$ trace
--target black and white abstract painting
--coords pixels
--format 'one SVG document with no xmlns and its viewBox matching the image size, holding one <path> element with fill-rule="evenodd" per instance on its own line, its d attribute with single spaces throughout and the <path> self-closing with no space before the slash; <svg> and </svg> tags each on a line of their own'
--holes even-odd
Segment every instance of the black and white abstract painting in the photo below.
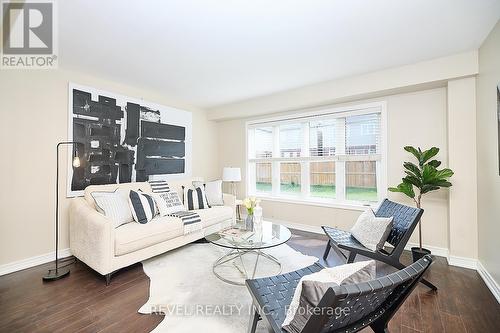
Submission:
<svg viewBox="0 0 500 333">
<path fill-rule="evenodd" d="M 69 141 L 79 142 L 76 151 L 80 158 L 81 164 L 78 168 L 73 167 L 69 158 L 67 197 L 80 196 L 87 185 L 96 185 L 146 181 L 150 179 L 166 179 L 191 177 L 192 129 L 192 114 L 189 112 L 148 102 L 138 99 L 70 83 L 69 88 Z M 76 148 L 69 148 L 73 154 Z"/>
</svg>

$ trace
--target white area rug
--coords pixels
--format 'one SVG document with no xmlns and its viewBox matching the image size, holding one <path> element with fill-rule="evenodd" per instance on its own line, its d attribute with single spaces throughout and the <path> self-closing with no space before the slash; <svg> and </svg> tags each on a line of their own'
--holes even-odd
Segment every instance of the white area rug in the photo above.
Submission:
<svg viewBox="0 0 500 333">
<path fill-rule="evenodd" d="M 201 331 L 205 332 L 230 333 L 246 332 L 249 322 L 250 315 L 251 297 L 245 286 L 237 286 L 225 283 L 217 278 L 212 271 L 212 263 L 228 251 L 212 244 L 191 244 L 181 248 L 150 259 L 143 262 L 144 271 L 150 278 L 150 297 L 147 303 L 138 310 L 140 314 L 165 313 L 165 319 L 152 332 L 179 333 Z M 285 244 L 264 251 L 278 259 L 282 263 L 283 273 L 293 271 L 310 265 L 317 261 L 316 257 L 303 255 Z M 265 259 L 260 258 L 257 273 L 257 277 L 275 275 L 278 267 Z M 231 274 L 235 277 L 242 277 L 230 261 L 223 268 L 223 273 Z M 246 267 L 250 268 L 255 261 L 255 257 L 250 254 L 245 256 Z M 260 321 L 256 332 L 265 332 L 264 326 Z"/>
</svg>

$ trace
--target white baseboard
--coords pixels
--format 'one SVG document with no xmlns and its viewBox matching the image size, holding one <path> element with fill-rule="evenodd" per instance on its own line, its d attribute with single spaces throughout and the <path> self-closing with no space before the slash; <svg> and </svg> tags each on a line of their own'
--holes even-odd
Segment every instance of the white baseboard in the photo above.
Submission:
<svg viewBox="0 0 500 333">
<path fill-rule="evenodd" d="M 456 266 L 458 267 L 470 269 L 477 270 L 477 259 L 470 258 L 466 257 L 462 257 L 449 255 L 447 259 L 448 259 L 448 264 L 452 266 Z"/>
<path fill-rule="evenodd" d="M 448 258 L 449 251 L 447 248 L 437 247 L 429 245 L 423 244 L 423 248 L 430 250 L 432 255 Z M 413 247 L 419 247 L 419 243 L 413 243 L 409 242 L 405 247 L 405 250 L 411 251 L 412 246 Z"/>
<path fill-rule="evenodd" d="M 500 302 L 500 287 L 493 277 L 491 275 L 481 263 L 478 259 L 477 264 L 477 271 L 484 281 L 487 286 L 490 290 L 496 299 L 499 304 Z"/>
<path fill-rule="evenodd" d="M 4 275 L 43 264 L 54 261 L 55 257 L 55 251 L 48 253 L 28 258 L 2 265 L 0 265 L 0 276 Z M 68 257 L 72 255 L 69 248 L 59 250 L 58 258 L 63 258 Z"/>
<path fill-rule="evenodd" d="M 317 234 L 321 234 L 324 235 L 323 229 L 321 227 L 317 226 L 308 225 L 295 223 L 274 219 L 270 219 L 266 218 L 265 220 L 268 221 L 281 224 L 289 228 L 301 231 L 309 232 Z"/>
</svg>

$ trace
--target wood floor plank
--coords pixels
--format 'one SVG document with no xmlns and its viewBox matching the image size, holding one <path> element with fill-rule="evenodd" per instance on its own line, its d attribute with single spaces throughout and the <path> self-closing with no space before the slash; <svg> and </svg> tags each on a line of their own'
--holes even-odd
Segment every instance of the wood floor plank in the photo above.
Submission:
<svg viewBox="0 0 500 333">
<path fill-rule="evenodd" d="M 70 277 L 51 283 L 42 283 L 41 279 L 50 265 L 42 265 L 0 277 L 0 332 L 86 332 L 149 332 L 163 320 L 164 316 L 158 315 L 141 315 L 136 311 L 148 300 L 149 286 L 149 279 L 144 273 L 140 263 L 119 271 L 114 275 L 110 285 L 106 286 L 103 277 L 81 263 L 72 266 Z M 419 285 L 389 323 L 390 333 L 443 332 L 458 333 L 469 332 L 495 333 L 500 332 L 500 306 L 480 277 L 475 271 L 448 266 L 446 259 L 437 257 L 431 268 L 427 278 L 438 286 L 438 293 L 430 292 L 426 286 Z M 330 267 L 342 264 L 346 260 L 332 250 L 326 261 L 322 257 L 326 241 L 326 236 L 293 230 L 293 235 L 288 244 L 304 254 L 316 256 L 324 266 Z M 387 275 L 396 269 L 377 262 L 377 276 Z M 411 261 L 410 253 L 405 252 L 401 261 L 408 265 Z M 362 332 L 372 332 L 369 327 Z M 367 259 L 359 256 L 358 261 Z"/>
<path fill-rule="evenodd" d="M 443 332 L 448 333 L 467 333 L 467 331 L 463 322 L 461 316 L 452 315 L 445 312 L 441 312 L 440 315 L 443 325 Z"/>
</svg>

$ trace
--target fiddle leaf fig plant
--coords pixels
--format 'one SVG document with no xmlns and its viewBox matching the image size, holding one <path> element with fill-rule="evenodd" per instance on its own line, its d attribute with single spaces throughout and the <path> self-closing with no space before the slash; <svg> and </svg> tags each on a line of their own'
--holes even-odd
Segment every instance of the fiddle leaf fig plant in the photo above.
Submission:
<svg viewBox="0 0 500 333">
<path fill-rule="evenodd" d="M 417 162 L 404 162 L 403 166 L 406 176 L 402 178 L 402 182 L 395 187 L 390 187 L 388 190 L 392 192 L 399 192 L 404 194 L 413 200 L 418 208 L 421 208 L 422 195 L 434 191 L 453 186 L 449 180 L 454 174 L 452 170 L 448 168 L 438 169 L 442 162 L 434 158 L 439 152 L 439 148 L 435 147 L 422 151 L 420 147 L 416 148 L 411 146 L 405 146 L 404 150 L 410 153 L 416 158 Z M 422 235 L 421 224 L 419 221 L 419 246 L 422 250 Z"/>
</svg>

